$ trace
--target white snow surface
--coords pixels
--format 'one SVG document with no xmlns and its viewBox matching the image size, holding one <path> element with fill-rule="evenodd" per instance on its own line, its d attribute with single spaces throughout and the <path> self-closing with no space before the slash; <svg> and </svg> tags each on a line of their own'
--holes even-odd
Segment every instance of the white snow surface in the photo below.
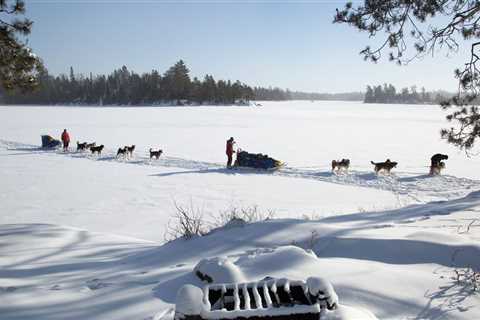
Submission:
<svg viewBox="0 0 480 320">
<path fill-rule="evenodd" d="M 205 276 L 209 277 L 210 281 L 216 283 L 234 283 L 245 282 L 246 280 L 243 275 L 242 270 L 229 259 L 222 257 L 215 257 L 208 259 L 203 259 L 196 265 L 194 269 L 194 273 L 200 273 L 201 276 L 205 277 Z"/>
<path fill-rule="evenodd" d="M 480 157 L 468 158 L 439 139 L 439 129 L 446 125 L 442 111 L 433 106 L 377 105 L 333 102 L 262 102 L 263 107 L 160 107 L 156 108 L 0 107 L 0 319 L 16 320 L 21 319 L 172 319 L 176 291 L 186 284 L 203 286 L 191 271 L 204 258 L 226 257 L 239 267 L 246 281 L 258 281 L 266 276 L 304 280 L 311 276 L 324 278 L 333 284 L 344 312 L 349 315 L 358 310 L 369 310 L 379 319 L 480 319 L 480 298 L 466 282 L 453 280 L 455 268 L 480 268 Z M 277 219 L 220 229 L 210 235 L 167 243 L 163 241 L 164 230 L 174 211 L 174 203 L 203 210 L 207 216 L 229 208 L 258 205 L 259 211 L 275 210 Z M 225 169 L 225 139 L 235 136 L 239 147 L 249 151 L 266 153 L 287 163 L 286 167 L 274 173 L 254 171 L 230 171 Z M 94 141 L 107 147 L 100 158 L 84 153 L 38 150 L 41 134 L 60 134 L 64 127 L 71 132 L 72 141 Z M 450 155 L 444 175 L 436 177 L 425 176 L 430 156 L 439 152 Z M 391 176 L 374 176 L 370 160 L 381 161 L 387 158 L 400 163 Z M 352 167 L 348 175 L 331 175 L 329 165 L 332 159 L 350 158 Z M 136 144 L 134 159 L 118 160 L 114 157 L 117 147 Z M 147 151 L 150 147 L 163 149 L 165 153 L 159 161 L 149 161 Z"/>
<path fill-rule="evenodd" d="M 328 297 L 329 299 L 328 301 L 330 305 L 336 305 L 339 303 L 337 294 L 335 292 L 333 287 L 329 281 L 323 278 L 314 277 L 316 278 L 308 278 L 307 283 L 309 291 L 312 295 L 319 296 L 320 298 L 324 298 Z"/>
<path fill-rule="evenodd" d="M 183 315 L 200 315 L 206 308 L 203 304 L 204 296 L 201 288 L 188 284 L 183 286 L 178 290 L 176 299 L 175 300 L 175 311 Z"/>
</svg>

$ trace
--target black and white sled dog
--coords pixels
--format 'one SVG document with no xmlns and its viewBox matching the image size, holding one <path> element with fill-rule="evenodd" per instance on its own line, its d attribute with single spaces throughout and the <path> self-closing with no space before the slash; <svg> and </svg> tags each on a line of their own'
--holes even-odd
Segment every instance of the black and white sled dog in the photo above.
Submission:
<svg viewBox="0 0 480 320">
<path fill-rule="evenodd" d="M 157 150 L 153 150 L 151 147 L 149 150 L 150 155 L 150 159 L 154 158 L 154 156 L 157 160 L 159 159 L 163 152 L 163 150 L 161 149 Z"/>
<path fill-rule="evenodd" d="M 87 142 L 79 143 L 77 140 L 77 151 L 85 151 L 87 148 L 87 144 L 88 144 Z"/>
<path fill-rule="evenodd" d="M 339 172 L 342 170 L 346 172 L 348 172 L 348 171 L 350 164 L 350 160 L 348 159 L 343 159 L 341 160 L 332 160 L 331 166 L 332 168 L 332 172 Z"/>
<path fill-rule="evenodd" d="M 123 156 L 124 160 L 126 158 L 127 154 L 127 147 L 125 146 L 124 148 L 120 148 L 118 149 L 116 157 L 118 158 L 119 156 Z"/>
</svg>

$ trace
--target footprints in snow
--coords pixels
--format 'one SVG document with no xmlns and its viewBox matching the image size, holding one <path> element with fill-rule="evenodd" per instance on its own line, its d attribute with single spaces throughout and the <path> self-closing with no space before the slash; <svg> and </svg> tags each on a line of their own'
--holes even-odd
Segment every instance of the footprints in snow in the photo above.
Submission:
<svg viewBox="0 0 480 320">
<path fill-rule="evenodd" d="M 18 288 L 14 286 L 2 287 L 0 285 L 0 293 L 4 292 L 6 293 L 10 293 L 14 292 L 19 289 Z"/>
<path fill-rule="evenodd" d="M 116 285 L 140 285 L 144 286 L 149 285 L 153 285 L 158 283 L 158 281 L 128 281 L 122 282 L 117 284 L 112 282 L 108 282 L 98 278 L 94 278 L 86 281 L 80 288 L 79 292 L 90 292 L 110 287 Z M 50 286 L 47 290 L 56 291 L 60 291 L 65 289 L 62 284 L 55 284 Z M 14 292 L 19 288 L 13 287 L 0 287 L 0 292 Z M 134 274 L 134 275 L 138 275 L 142 276 L 148 273 L 148 271 L 141 271 Z"/>
<path fill-rule="evenodd" d="M 105 282 L 104 282 L 99 279 L 96 278 L 91 280 L 86 281 L 86 287 L 84 287 L 82 291 L 92 291 L 108 287 L 114 284 L 113 283 Z"/>
<path fill-rule="evenodd" d="M 415 223 L 427 220 L 429 220 L 431 217 L 427 215 L 417 218 L 413 218 L 404 220 L 396 221 L 395 223 L 383 224 L 379 224 L 372 227 L 374 229 L 378 229 L 389 228 L 398 227 L 402 225 L 414 224 Z"/>
</svg>

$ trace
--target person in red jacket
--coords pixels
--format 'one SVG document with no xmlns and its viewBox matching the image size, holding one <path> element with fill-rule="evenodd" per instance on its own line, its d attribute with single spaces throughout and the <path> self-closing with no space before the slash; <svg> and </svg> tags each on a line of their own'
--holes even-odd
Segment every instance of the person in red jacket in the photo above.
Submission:
<svg viewBox="0 0 480 320">
<path fill-rule="evenodd" d="M 68 133 L 66 129 L 65 128 L 61 136 L 61 139 L 63 143 L 63 149 L 64 151 L 68 151 L 69 141 L 70 143 L 70 138 Z"/>
<path fill-rule="evenodd" d="M 226 143 L 226 147 L 227 163 L 227 168 L 231 168 L 232 167 L 233 155 L 235 153 L 234 148 L 235 142 L 233 137 L 231 137 Z"/>
</svg>

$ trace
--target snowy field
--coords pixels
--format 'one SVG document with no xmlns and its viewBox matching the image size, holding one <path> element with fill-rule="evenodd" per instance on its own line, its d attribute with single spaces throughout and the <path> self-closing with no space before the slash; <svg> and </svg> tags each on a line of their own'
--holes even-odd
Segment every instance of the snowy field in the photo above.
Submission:
<svg viewBox="0 0 480 320">
<path fill-rule="evenodd" d="M 176 289 L 187 283 L 201 284 L 190 272 L 202 257 L 229 256 L 244 272 L 247 281 L 270 276 L 305 279 L 309 276 L 324 276 L 332 282 L 343 305 L 369 310 L 380 319 L 480 319 L 480 296 L 472 292 L 468 283 L 453 281 L 454 267 L 480 268 L 480 157 L 469 158 L 440 140 L 438 131 L 445 125 L 443 112 L 434 106 L 374 105 L 339 102 L 264 102 L 262 107 L 89 108 L 83 107 L 0 107 L 0 319 L 171 319 Z M 263 212 L 273 211 L 278 219 L 225 230 L 191 241 L 180 240 L 163 245 L 165 228 L 173 213 L 175 202 L 184 206 L 193 206 L 209 216 L 232 207 L 238 208 L 256 206 Z M 240 148 L 252 152 L 262 152 L 287 163 L 286 167 L 274 173 L 225 170 L 225 139 L 234 135 Z M 83 153 L 38 150 L 41 134 L 59 135 L 64 127 L 70 131 L 74 150 L 76 140 L 105 144 L 104 155 L 98 157 Z M 443 177 L 427 177 L 430 155 L 441 152 L 450 155 Z M 375 176 L 370 161 L 383 161 L 387 158 L 400 163 L 391 176 Z M 331 175 L 331 159 L 351 158 L 350 174 Z M 115 155 L 117 147 L 136 144 L 134 159 L 116 160 Z M 165 153 L 159 161 L 148 160 L 149 147 L 163 149 Z M 313 250 L 316 256 L 298 254 L 297 247 Z"/>
</svg>

